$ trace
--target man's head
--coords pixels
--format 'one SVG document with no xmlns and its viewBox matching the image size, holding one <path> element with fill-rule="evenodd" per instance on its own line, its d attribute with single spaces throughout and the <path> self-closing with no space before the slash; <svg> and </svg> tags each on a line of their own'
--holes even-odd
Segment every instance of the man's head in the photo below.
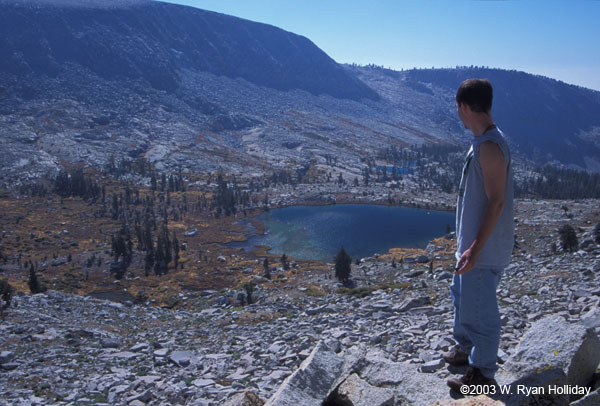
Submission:
<svg viewBox="0 0 600 406">
<path fill-rule="evenodd" d="M 473 113 L 490 113 L 492 107 L 493 91 L 491 83 L 486 79 L 467 79 L 461 83 L 457 91 L 456 98 L 456 102 L 458 107 L 464 104 L 468 106 Z"/>
</svg>

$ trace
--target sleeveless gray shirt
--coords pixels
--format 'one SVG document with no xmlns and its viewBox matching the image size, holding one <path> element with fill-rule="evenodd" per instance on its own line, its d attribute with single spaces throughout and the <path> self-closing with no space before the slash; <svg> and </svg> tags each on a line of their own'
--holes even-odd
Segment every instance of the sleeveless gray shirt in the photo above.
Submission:
<svg viewBox="0 0 600 406">
<path fill-rule="evenodd" d="M 503 269 L 509 264 L 514 244 L 513 187 L 513 172 L 510 152 L 507 141 L 501 131 L 495 128 L 478 137 L 474 137 L 464 165 L 458 196 L 456 219 L 456 232 L 458 244 L 456 255 L 457 261 L 463 252 L 469 248 L 477 236 L 487 205 L 487 197 L 484 186 L 482 170 L 479 159 L 479 147 L 483 142 L 490 141 L 496 143 L 503 153 L 507 169 L 507 177 L 503 210 L 498 221 L 480 253 L 476 266 L 494 269 Z"/>
</svg>

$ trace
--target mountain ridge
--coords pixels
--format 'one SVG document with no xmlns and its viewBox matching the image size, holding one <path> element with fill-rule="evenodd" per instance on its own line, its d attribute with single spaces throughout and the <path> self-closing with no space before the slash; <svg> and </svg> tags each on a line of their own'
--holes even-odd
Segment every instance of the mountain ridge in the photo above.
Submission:
<svg viewBox="0 0 600 406">
<path fill-rule="evenodd" d="M 302 168 L 312 164 L 329 172 L 328 157 L 337 156 L 339 164 L 334 173 L 350 179 L 362 175 L 368 159 L 373 159 L 390 146 L 410 148 L 425 144 L 467 145 L 471 137 L 458 120 L 454 99 L 456 89 L 462 78 L 489 76 L 496 89 L 494 116 L 514 147 L 514 154 L 527 162 L 540 166 L 547 163 L 600 172 L 600 93 L 521 72 L 480 68 L 393 71 L 380 68 L 337 64 L 307 39 L 271 26 L 173 4 L 127 2 L 128 7 L 90 12 L 79 8 L 7 6 L 0 13 L 0 109 L 0 136 L 6 149 L 1 165 L 3 185 L 14 185 L 57 173 L 64 162 L 102 168 L 112 161 L 146 159 L 159 170 L 214 171 L 226 169 L 232 173 L 257 175 L 284 168 Z M 192 22 L 199 33 L 224 21 L 223 40 L 212 34 L 212 54 L 191 45 L 209 38 L 199 34 L 191 39 L 183 35 Z M 222 55 L 245 59 L 245 63 L 230 63 L 227 71 L 217 56 Z M 268 53 L 281 43 L 300 52 Z M 298 54 L 315 66 L 313 70 L 295 62 Z M 318 61 L 308 60 L 314 51 L 322 58 Z M 256 45 L 252 51 L 242 52 L 248 43 Z M 203 58 L 208 66 L 193 64 Z M 260 74 L 272 81 L 261 83 Z M 359 85 L 347 90 L 346 82 Z M 235 73 L 246 69 L 246 78 Z M 269 42 L 264 37 L 265 32 L 273 35 Z M 100 57 L 105 65 L 93 65 Z M 253 40 L 248 42 L 246 33 L 251 32 Z"/>
</svg>

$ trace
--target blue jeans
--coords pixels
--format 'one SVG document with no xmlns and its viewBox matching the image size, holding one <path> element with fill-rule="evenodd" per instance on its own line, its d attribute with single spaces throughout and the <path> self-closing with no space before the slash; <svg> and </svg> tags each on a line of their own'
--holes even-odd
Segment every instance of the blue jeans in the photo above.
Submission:
<svg viewBox="0 0 600 406">
<path fill-rule="evenodd" d="M 502 271 L 476 267 L 466 274 L 460 275 L 454 275 L 450 288 L 454 307 L 454 337 L 461 349 L 469 354 L 469 364 L 480 369 L 483 375 L 492 379 L 498 368 L 496 362 L 500 339 L 501 323 L 496 294 L 496 290 L 501 278 Z"/>
</svg>

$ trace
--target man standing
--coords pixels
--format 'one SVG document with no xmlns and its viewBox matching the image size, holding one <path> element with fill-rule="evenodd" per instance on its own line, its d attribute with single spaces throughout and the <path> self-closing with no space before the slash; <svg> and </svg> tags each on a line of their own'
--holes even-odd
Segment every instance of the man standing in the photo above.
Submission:
<svg viewBox="0 0 600 406">
<path fill-rule="evenodd" d="M 472 131 L 474 137 L 466 158 L 459 190 L 456 215 L 457 263 L 451 286 L 451 293 L 454 306 L 454 337 L 458 344 L 455 349 L 442 355 L 450 365 L 469 365 L 466 374 L 459 378 L 449 378 L 446 384 L 459 393 L 462 385 L 495 385 L 494 375 L 498 368 L 496 362 L 500 338 L 501 324 L 496 295 L 496 290 L 503 270 L 509 263 L 514 242 L 513 197 L 513 174 L 509 147 L 503 135 L 493 122 L 491 111 L 493 94 L 492 86 L 487 79 L 470 79 L 463 82 L 457 91 L 456 100 L 459 117 L 466 128 Z"/>
</svg>

